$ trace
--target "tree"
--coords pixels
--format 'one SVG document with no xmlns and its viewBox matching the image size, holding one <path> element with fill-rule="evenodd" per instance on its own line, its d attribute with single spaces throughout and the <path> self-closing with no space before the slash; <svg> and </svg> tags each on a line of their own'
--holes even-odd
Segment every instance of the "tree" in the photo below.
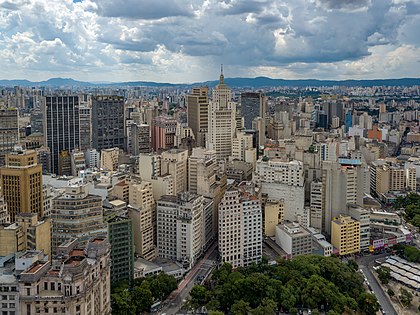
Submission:
<svg viewBox="0 0 420 315">
<path fill-rule="evenodd" d="M 130 293 L 126 290 L 123 290 L 123 291 L 111 294 L 112 308 L 112 313 L 116 315 L 135 315 L 136 313 L 136 308 L 131 302 L 131 297 Z"/>
<path fill-rule="evenodd" d="M 360 295 L 359 300 L 359 307 L 363 314 L 368 315 L 375 315 L 379 310 L 380 306 L 375 295 L 368 293 L 365 292 Z"/>
<path fill-rule="evenodd" d="M 413 295 L 407 290 L 403 288 L 400 288 L 400 292 L 399 299 L 402 305 L 405 307 L 409 306 L 411 304 L 413 297 Z"/>
<path fill-rule="evenodd" d="M 239 300 L 232 305 L 231 309 L 231 313 L 234 315 L 247 315 L 251 309 L 249 303 L 242 300 Z"/>
<path fill-rule="evenodd" d="M 391 296 L 391 299 L 394 295 L 395 297 L 395 293 L 390 287 L 389 289 L 388 287 L 387 292 L 390 298 Z"/>
<path fill-rule="evenodd" d="M 275 315 L 276 305 L 275 301 L 272 300 L 267 298 L 264 298 L 261 304 L 256 308 L 251 311 L 251 314 L 254 315 Z"/>
<path fill-rule="evenodd" d="M 201 305 L 203 305 L 207 303 L 207 290 L 204 286 L 200 285 L 197 285 L 193 287 L 190 293 L 191 299 L 191 303 L 193 307 L 193 308 L 197 308 Z"/>
<path fill-rule="evenodd" d="M 136 313 L 140 313 L 147 312 L 149 311 L 151 306 L 153 303 L 153 298 L 152 293 L 150 289 L 150 285 L 148 281 L 143 281 L 141 285 L 137 287 L 134 288 L 132 292 L 132 302 L 135 306 L 136 310 Z"/>
<path fill-rule="evenodd" d="M 359 267 L 357 263 L 354 259 L 350 259 L 347 263 L 348 266 L 351 270 L 356 271 L 360 268 Z"/>
<path fill-rule="evenodd" d="M 415 262 L 420 262 L 420 250 L 413 246 L 405 246 L 404 251 L 404 256 L 408 261 Z"/>
<path fill-rule="evenodd" d="M 214 310 L 213 310 L 209 312 L 209 315 L 224 315 L 224 313 L 220 311 Z"/>
<path fill-rule="evenodd" d="M 389 280 L 391 277 L 391 271 L 389 267 L 386 267 L 382 266 L 377 270 L 378 276 L 382 284 L 388 284 Z"/>
</svg>

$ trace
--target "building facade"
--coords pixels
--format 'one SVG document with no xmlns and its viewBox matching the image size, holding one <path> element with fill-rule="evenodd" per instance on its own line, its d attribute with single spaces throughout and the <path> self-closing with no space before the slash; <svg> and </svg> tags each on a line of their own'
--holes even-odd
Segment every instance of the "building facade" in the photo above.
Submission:
<svg viewBox="0 0 420 315">
<path fill-rule="evenodd" d="M 103 314 L 107 315 L 111 314 L 111 308 L 110 269 L 111 265 L 110 256 L 110 246 L 106 238 L 94 238 L 88 242 L 85 248 L 74 248 L 68 252 L 62 253 L 64 259 L 54 264 L 46 260 L 37 260 L 20 274 L 19 283 L 19 315 L 29 315 L 41 313 L 83 315 Z M 15 264 L 19 265 L 21 263 L 18 259 Z"/>
<path fill-rule="evenodd" d="M 261 260 L 262 254 L 262 220 L 261 205 L 259 200 L 253 196 L 246 195 L 237 190 L 226 191 L 224 196 L 219 205 L 218 219 L 219 241 L 219 251 L 221 255 L 222 262 L 230 263 L 234 268 L 246 266 L 256 263 Z"/>
<path fill-rule="evenodd" d="M 103 219 L 102 198 L 99 196 L 89 194 L 88 186 L 84 184 L 66 187 L 64 194 L 53 199 L 52 214 L 52 250 L 55 254 L 58 246 L 72 238 L 77 238 L 81 241 L 86 241 L 91 237 L 97 235 L 106 235 L 106 230 Z"/>
<path fill-rule="evenodd" d="M 124 149 L 124 127 L 125 112 L 124 109 L 124 99 L 122 96 L 110 95 L 104 96 L 102 95 L 93 97 L 92 102 L 92 147 L 98 150 L 108 149 L 118 147 L 116 148 Z"/>
<path fill-rule="evenodd" d="M 348 216 L 340 216 L 331 222 L 331 244 L 338 249 L 339 256 L 343 255 L 359 253 L 360 251 L 360 222 L 357 221 Z"/>
<path fill-rule="evenodd" d="M 64 151 L 70 151 L 76 148 L 79 148 L 80 142 L 79 111 L 79 101 L 78 96 L 60 96 L 48 96 L 44 97 L 43 102 L 44 128 L 45 146 L 50 147 L 51 161 L 51 173 L 62 175 L 59 168 L 59 156 Z"/>
<path fill-rule="evenodd" d="M 36 213 L 40 219 L 43 217 L 43 202 L 42 179 L 42 166 L 37 163 L 37 153 L 33 150 L 24 151 L 17 147 L 17 150 L 11 153 L 6 155 L 6 165 L 0 169 L 2 193 L 4 200 L 7 204 L 8 213 L 11 222 L 15 222 L 15 217 L 17 213 Z"/>
<path fill-rule="evenodd" d="M 120 281 L 127 281 L 131 283 L 134 277 L 134 252 L 133 229 L 132 218 L 117 216 L 107 221 L 108 237 L 111 247 L 111 253 L 110 255 L 112 263 L 111 270 L 111 283 L 116 283 Z"/>
</svg>

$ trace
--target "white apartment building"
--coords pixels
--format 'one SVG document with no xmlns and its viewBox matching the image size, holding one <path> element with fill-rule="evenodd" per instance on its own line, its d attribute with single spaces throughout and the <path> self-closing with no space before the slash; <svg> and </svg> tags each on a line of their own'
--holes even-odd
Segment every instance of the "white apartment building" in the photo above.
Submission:
<svg viewBox="0 0 420 315">
<path fill-rule="evenodd" d="M 148 260 L 152 260 L 156 257 L 155 238 L 156 212 L 155 201 L 153 198 L 153 190 L 151 182 L 142 181 L 129 183 L 129 203 L 128 216 L 132 219 L 133 227 L 135 251 L 138 255 Z"/>
<path fill-rule="evenodd" d="M 287 254 L 289 258 L 295 257 L 295 256 L 311 254 L 312 252 L 312 237 L 311 233 L 297 222 L 292 222 L 286 221 L 282 224 L 277 225 L 276 230 L 276 242 Z"/>
<path fill-rule="evenodd" d="M 100 168 L 104 170 L 111 171 L 115 171 L 118 169 L 119 163 L 118 165 L 119 153 L 119 148 L 113 148 L 109 149 L 105 149 L 101 150 Z"/>
<path fill-rule="evenodd" d="M 323 223 L 323 194 L 322 187 L 323 189 L 322 181 L 312 181 L 310 185 L 310 209 L 311 213 L 310 218 L 310 226 L 317 229 L 321 230 Z"/>
<path fill-rule="evenodd" d="M 186 192 L 173 196 L 163 195 L 157 202 L 157 242 L 158 256 L 161 257 L 178 261 L 183 263 L 185 269 L 191 269 L 195 264 L 203 251 L 205 239 L 205 226 L 204 197 Z"/>
<path fill-rule="evenodd" d="M 349 205 L 348 208 L 348 215 L 359 222 L 360 224 L 360 250 L 363 251 L 367 251 L 369 250 L 370 242 L 370 221 L 371 223 L 370 216 L 370 211 L 356 205 Z"/>
<path fill-rule="evenodd" d="M 188 160 L 188 191 L 201 195 L 206 196 L 210 196 L 211 186 L 215 184 L 216 180 L 216 175 L 218 167 L 216 156 L 216 152 L 213 150 L 208 150 L 204 148 L 193 148 L 192 153 Z"/>
<path fill-rule="evenodd" d="M 151 183 L 153 188 L 153 196 L 155 200 L 158 200 L 161 196 L 166 195 L 174 195 L 174 180 L 172 175 L 166 174 L 161 174 L 161 156 L 156 154 L 139 154 L 139 172 L 141 179 L 147 181 Z"/>
<path fill-rule="evenodd" d="M 258 184 L 263 181 L 269 183 L 277 183 L 286 184 L 292 186 L 304 186 L 304 177 L 303 162 L 295 160 L 286 162 L 279 159 L 274 159 L 260 158 L 257 162 L 256 166 L 256 170 L 254 176 L 254 181 Z"/>
<path fill-rule="evenodd" d="M 162 152 L 161 157 L 161 164 L 160 168 L 161 172 L 161 175 L 171 175 L 173 179 L 173 194 L 176 195 L 179 193 L 187 191 L 188 176 L 188 150 L 176 149 L 172 149 Z"/>
<path fill-rule="evenodd" d="M 232 139 L 232 158 L 251 163 L 255 166 L 256 160 L 256 150 L 253 146 L 253 136 L 250 134 L 246 134 L 243 132 L 237 132 L 235 138 Z"/>
<path fill-rule="evenodd" d="M 277 201 L 282 201 L 284 205 L 284 220 L 295 221 L 301 220 L 308 221 L 304 207 L 304 196 L 305 192 L 303 163 L 300 161 L 294 161 L 286 162 L 275 158 L 271 159 L 264 157 L 257 161 L 256 169 L 253 175 L 253 182 L 260 188 L 262 193 L 267 195 L 270 200 Z"/>
<path fill-rule="evenodd" d="M 100 164 L 100 153 L 95 149 L 90 149 L 85 151 L 85 158 L 86 166 L 90 169 L 99 168 Z"/>
<path fill-rule="evenodd" d="M 246 193 L 242 193 L 236 189 L 231 191 L 226 191 L 224 196 L 219 205 L 219 249 L 223 262 L 231 263 L 234 268 L 243 266 L 247 266 L 253 263 L 261 260 L 262 254 L 262 218 L 261 203 L 256 197 Z"/>
</svg>

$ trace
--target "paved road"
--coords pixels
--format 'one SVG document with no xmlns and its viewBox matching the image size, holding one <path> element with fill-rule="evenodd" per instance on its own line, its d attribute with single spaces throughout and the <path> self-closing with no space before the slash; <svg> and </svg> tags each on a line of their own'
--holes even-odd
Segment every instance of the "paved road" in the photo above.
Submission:
<svg viewBox="0 0 420 315">
<path fill-rule="evenodd" d="M 398 315 L 398 314 L 389 300 L 386 292 L 383 291 L 382 288 L 374 276 L 372 272 L 372 268 L 374 265 L 374 261 L 378 259 L 383 258 L 390 255 L 388 252 L 384 254 L 364 256 L 358 259 L 357 261 L 359 265 L 371 286 L 382 308 L 387 315 Z"/>
<path fill-rule="evenodd" d="M 167 305 L 163 307 L 159 313 L 162 314 L 167 313 L 165 314 L 169 315 L 177 314 L 184 300 L 186 299 L 196 282 L 198 277 L 207 277 L 211 271 L 217 264 L 217 257 L 218 253 L 216 249 L 217 245 L 216 241 L 208 250 L 205 255 L 188 273 L 184 280 L 179 284 L 178 289 L 171 294 L 167 301 Z"/>
</svg>

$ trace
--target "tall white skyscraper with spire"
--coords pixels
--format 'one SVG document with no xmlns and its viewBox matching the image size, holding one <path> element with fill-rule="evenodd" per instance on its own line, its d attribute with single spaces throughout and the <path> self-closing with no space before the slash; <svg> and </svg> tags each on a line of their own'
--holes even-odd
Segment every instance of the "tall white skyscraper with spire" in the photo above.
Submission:
<svg viewBox="0 0 420 315">
<path fill-rule="evenodd" d="M 232 153 L 232 139 L 234 138 L 236 130 L 236 103 L 232 101 L 232 93 L 230 88 L 224 83 L 223 67 L 222 65 L 219 83 L 212 93 L 212 99 L 209 103 L 208 120 L 208 131 L 206 147 L 216 152 L 216 156 L 218 160 L 223 160 L 228 158 Z"/>
</svg>

